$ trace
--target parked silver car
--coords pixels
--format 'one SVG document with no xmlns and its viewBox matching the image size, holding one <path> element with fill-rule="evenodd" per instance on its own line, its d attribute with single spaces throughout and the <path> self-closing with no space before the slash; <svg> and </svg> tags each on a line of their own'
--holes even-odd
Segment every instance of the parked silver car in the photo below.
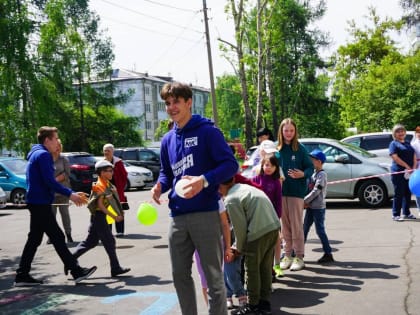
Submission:
<svg viewBox="0 0 420 315">
<path fill-rule="evenodd" d="M 346 198 L 351 199 L 358 198 L 360 202 L 363 206 L 374 208 L 383 206 L 394 194 L 393 186 L 390 177 L 390 162 L 389 158 L 376 156 L 376 155 L 355 146 L 337 140 L 322 138 L 307 138 L 299 140 L 309 152 L 317 148 L 323 151 L 327 158 L 323 168 L 328 174 L 327 198 Z"/>
<path fill-rule="evenodd" d="M 6 207 L 7 200 L 7 196 L 3 189 L 0 186 L 0 209 Z"/>
<path fill-rule="evenodd" d="M 327 198 L 348 199 L 353 199 L 358 198 L 362 205 L 368 207 L 382 207 L 394 194 L 393 186 L 389 175 L 384 175 L 390 173 L 390 162 L 389 158 L 379 157 L 355 146 L 337 140 L 324 138 L 304 138 L 299 140 L 309 152 L 316 148 L 322 150 L 325 154 L 327 158 L 323 168 L 328 174 Z M 242 175 L 249 178 L 255 175 L 251 165 L 255 164 L 254 161 L 257 156 L 258 152 L 254 152 L 242 167 Z"/>
</svg>

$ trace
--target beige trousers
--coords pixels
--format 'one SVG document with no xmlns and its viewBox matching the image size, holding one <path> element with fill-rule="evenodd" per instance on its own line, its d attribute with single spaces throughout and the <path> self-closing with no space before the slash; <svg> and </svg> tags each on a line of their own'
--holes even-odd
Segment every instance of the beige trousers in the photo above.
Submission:
<svg viewBox="0 0 420 315">
<path fill-rule="evenodd" d="M 282 196 L 282 207 L 281 226 L 284 242 L 284 251 L 286 256 L 290 257 L 293 249 L 297 257 L 302 258 L 304 257 L 304 244 L 303 221 L 303 210 L 304 202 L 302 198 L 294 197 Z"/>
</svg>

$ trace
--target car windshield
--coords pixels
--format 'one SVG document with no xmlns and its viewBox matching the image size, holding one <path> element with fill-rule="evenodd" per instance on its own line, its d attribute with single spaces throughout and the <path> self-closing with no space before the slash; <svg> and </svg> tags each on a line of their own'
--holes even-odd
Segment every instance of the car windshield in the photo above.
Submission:
<svg viewBox="0 0 420 315">
<path fill-rule="evenodd" d="M 3 160 L 2 162 L 5 166 L 7 168 L 14 173 L 18 175 L 24 175 L 26 171 L 27 161 L 22 159 L 13 159 L 11 160 Z"/>
<path fill-rule="evenodd" d="M 151 147 L 147 148 L 153 151 L 160 156 L 160 148 L 158 147 Z"/>
<path fill-rule="evenodd" d="M 339 141 L 338 143 L 350 150 L 365 157 L 370 158 L 376 157 L 378 155 L 369 152 L 363 149 L 352 144 Z"/>
</svg>

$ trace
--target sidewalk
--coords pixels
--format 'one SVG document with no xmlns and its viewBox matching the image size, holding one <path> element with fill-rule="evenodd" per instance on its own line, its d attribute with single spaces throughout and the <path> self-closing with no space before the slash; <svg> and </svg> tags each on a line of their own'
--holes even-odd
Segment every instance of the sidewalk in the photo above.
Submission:
<svg viewBox="0 0 420 315">
<path fill-rule="evenodd" d="M 313 227 L 308 237 L 305 257 L 306 269 L 296 272 L 285 271 L 285 277 L 273 284 L 274 292 L 272 298 L 273 314 L 418 314 L 420 310 L 420 220 L 400 222 L 391 221 L 391 209 L 370 210 L 361 208 L 356 202 L 345 202 L 327 204 L 326 227 L 336 263 L 324 267 L 315 263 L 322 255 L 321 246 Z M 44 280 L 45 285 L 32 288 L 13 288 L 14 273 L 28 232 L 28 210 L 7 209 L 0 212 L 0 221 L 3 236 L 0 241 L 0 314 L 143 314 L 180 314 L 178 303 L 172 281 L 167 243 L 168 219 L 166 205 L 158 206 L 159 218 L 157 223 L 148 227 L 139 225 L 136 219 L 135 205 L 142 201 L 150 199 L 149 191 L 129 192 L 129 199 L 133 206 L 126 216 L 127 238 L 117 239 L 117 252 L 122 265 L 133 269 L 128 275 L 118 279 L 110 278 L 109 261 L 101 245 L 87 253 L 79 259 L 82 266 L 98 265 L 98 270 L 87 280 L 77 286 L 63 274 L 63 266 L 51 245 L 45 245 L 46 237 L 37 251 L 31 274 Z M 86 209 L 72 206 L 73 239 L 81 241 L 87 234 L 89 215 Z M 193 265 L 197 296 L 201 314 L 207 314 L 203 301 L 196 271 Z M 412 206 L 412 213 L 417 214 Z"/>
</svg>

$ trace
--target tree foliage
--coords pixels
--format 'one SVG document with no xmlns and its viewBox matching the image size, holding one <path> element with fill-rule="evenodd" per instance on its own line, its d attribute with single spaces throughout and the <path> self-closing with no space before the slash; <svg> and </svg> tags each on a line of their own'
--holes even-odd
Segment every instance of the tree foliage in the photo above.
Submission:
<svg viewBox="0 0 420 315">
<path fill-rule="evenodd" d="M 373 27 L 357 28 L 354 22 L 350 24 L 353 41 L 346 45 L 339 48 L 336 56 L 334 97 L 340 105 L 343 124 L 347 127 L 357 127 L 358 132 L 365 132 L 389 129 L 397 123 L 402 123 L 411 128 L 416 125 L 419 115 L 420 108 L 419 79 L 419 52 L 406 56 L 401 54 L 389 34 L 392 30 L 399 30 L 402 26 L 402 21 L 397 22 L 387 18 L 382 21 L 376 14 L 375 9 L 370 9 L 370 17 Z"/>
<path fill-rule="evenodd" d="M 219 121 L 218 126 L 223 131 L 226 138 L 230 138 L 230 130 L 239 129 L 241 130 L 242 141 L 244 138 L 243 128 L 244 124 L 244 118 L 241 94 L 241 88 L 240 83 L 237 77 L 233 75 L 224 75 L 217 78 L 216 99 L 218 113 L 222 113 L 224 114 L 219 116 Z M 212 117 L 212 109 L 210 106 L 206 106 L 206 117 Z"/>
<path fill-rule="evenodd" d="M 235 24 L 236 44 L 224 45 L 225 55 L 233 65 L 241 83 L 245 129 L 252 123 L 252 133 L 245 132 L 245 140 L 247 147 L 254 143 L 255 131 L 261 127 L 266 126 L 276 133 L 280 122 L 283 118 L 291 116 L 298 120 L 305 121 L 313 116 L 314 112 L 323 114 L 323 121 L 329 121 L 328 127 L 337 122 L 337 115 L 336 104 L 328 101 L 326 94 L 328 83 L 325 78 L 319 75 L 319 70 L 327 68 L 319 56 L 318 50 L 329 43 L 327 36 L 318 30 L 312 28 L 312 23 L 321 17 L 325 11 L 325 1 L 312 1 L 278 0 L 258 1 L 240 1 L 235 4 L 233 0 L 227 8 L 227 12 L 232 15 Z M 324 133 L 318 128 L 311 128 L 306 123 L 299 130 L 314 136 Z M 235 50 L 242 52 L 235 55 L 228 53 Z M 339 130 L 338 125 L 331 128 L 335 131 Z M 242 19 L 237 18 L 240 12 Z"/>
<path fill-rule="evenodd" d="M 0 6 L 0 27 L 0 98 L 1 114 L 0 129 L 5 130 L 0 136 L 2 147 L 24 153 L 29 149 L 31 143 L 35 142 L 36 130 L 43 125 L 54 125 L 60 129 L 60 137 L 69 142 L 63 142 L 66 148 L 74 150 L 92 150 L 111 139 L 115 139 L 123 143 L 132 142 L 138 145 L 141 141 L 132 118 L 124 117 L 112 107 L 127 99 L 125 95 L 114 96 L 114 90 L 110 77 L 112 70 L 111 65 L 114 58 L 111 41 L 98 29 L 99 17 L 88 9 L 89 0 L 47 0 L 29 1 L 17 0 L 15 1 L 1 1 Z M 101 82 L 95 85 L 85 83 L 93 81 Z M 127 137 L 116 136 L 127 131 Z M 113 133 L 100 131 L 113 128 Z M 106 118 L 99 114 L 107 111 Z M 102 122 L 106 122 L 107 128 L 103 126 Z"/>
</svg>

